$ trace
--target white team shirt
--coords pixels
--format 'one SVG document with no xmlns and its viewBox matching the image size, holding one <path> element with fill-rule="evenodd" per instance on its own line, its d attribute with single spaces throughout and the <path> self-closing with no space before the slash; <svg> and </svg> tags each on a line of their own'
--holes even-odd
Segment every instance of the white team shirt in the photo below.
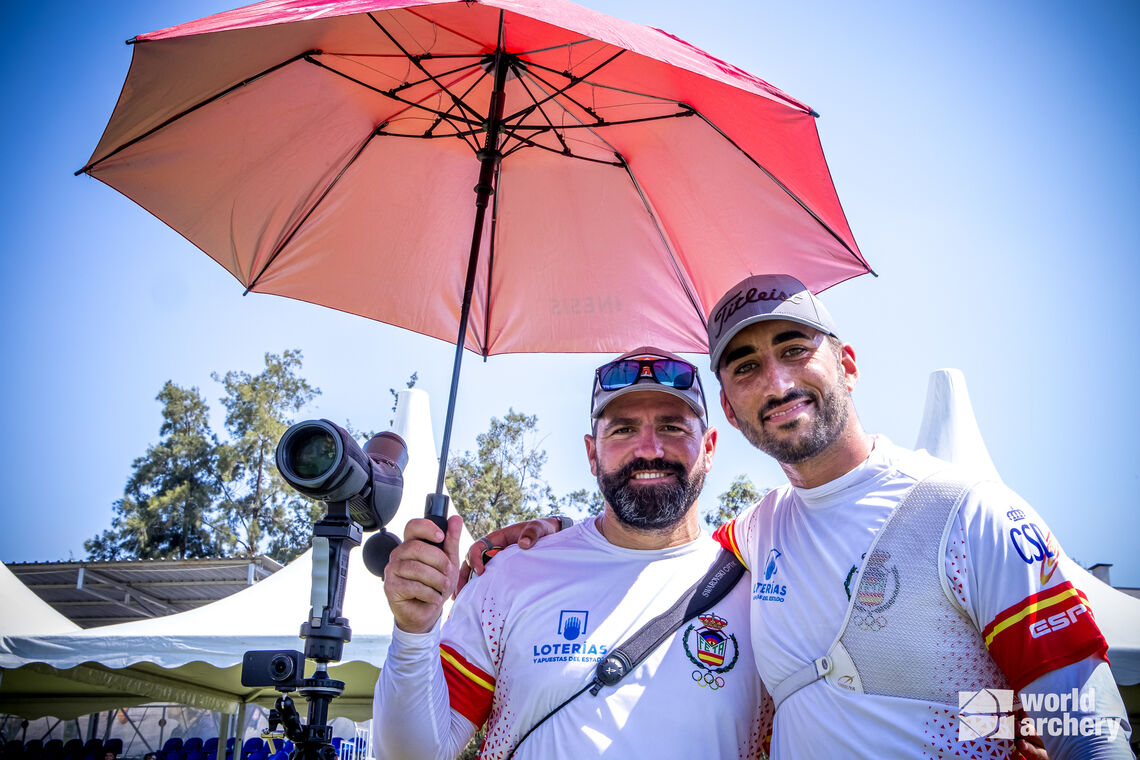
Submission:
<svg viewBox="0 0 1140 760">
<path fill-rule="evenodd" d="M 762 501 L 716 532 L 717 539 L 734 550 L 752 572 L 751 638 L 759 671 L 771 688 L 815 658 L 827 653 L 843 622 L 850 595 L 858 588 L 857 570 L 877 531 L 915 482 L 948 465 L 926 454 L 902 449 L 879 436 L 868 460 L 846 475 L 812 490 L 787 486 L 768 493 Z M 1046 616 L 1082 603 L 1058 566 L 1060 549 L 1039 516 L 1014 493 L 1000 484 L 986 483 L 970 490 L 951 529 L 944 566 L 951 589 L 980 632 L 989 636 L 989 651 L 976 651 L 977 659 L 992 656 L 1017 690 L 1047 671 L 1100 652 L 1103 641 L 1091 620 L 1047 636 L 1042 634 L 1041 618 L 1025 611 L 1045 603 Z M 848 693 L 819 680 L 789 696 L 776 715 L 771 749 L 773 758 L 844 757 L 940 757 L 993 758 L 1009 756 L 1009 741 L 959 743 L 957 715 L 945 705 L 895 697 Z"/>
<path fill-rule="evenodd" d="M 527 729 L 592 679 L 597 662 L 649 620 L 668 609 L 709 568 L 721 548 L 706 534 L 685 545 L 661 550 L 633 550 L 612 545 L 598 531 L 592 519 L 546 538 L 531 550 L 505 549 L 459 595 L 441 632 L 442 661 L 451 709 L 477 725 L 487 720 L 481 758 L 503 758 Z M 518 748 L 515 758 L 664 757 L 763 758 L 761 747 L 770 732 L 771 702 L 763 692 L 748 641 L 749 587 L 746 577 L 711 611 L 685 624 L 616 687 L 604 687 L 598 697 L 585 692 L 544 723 Z"/>
</svg>

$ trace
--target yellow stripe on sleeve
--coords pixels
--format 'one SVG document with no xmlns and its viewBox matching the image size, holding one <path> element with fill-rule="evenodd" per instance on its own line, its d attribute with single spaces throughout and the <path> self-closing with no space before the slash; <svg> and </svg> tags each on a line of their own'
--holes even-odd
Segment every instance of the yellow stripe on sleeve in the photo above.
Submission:
<svg viewBox="0 0 1140 760">
<path fill-rule="evenodd" d="M 462 662 L 445 649 L 440 648 L 441 657 L 457 671 L 465 676 L 471 681 L 489 691 L 494 692 L 494 684 L 471 670 Z"/>
<path fill-rule="evenodd" d="M 1064 601 L 1069 598 L 1079 596 L 1080 592 L 1073 586 L 1064 591 L 1046 599 L 1031 603 L 1024 608 L 1008 617 L 995 627 L 985 638 L 985 644 L 988 648 L 995 637 L 1004 630 L 1014 625 L 1033 613 Z"/>
</svg>

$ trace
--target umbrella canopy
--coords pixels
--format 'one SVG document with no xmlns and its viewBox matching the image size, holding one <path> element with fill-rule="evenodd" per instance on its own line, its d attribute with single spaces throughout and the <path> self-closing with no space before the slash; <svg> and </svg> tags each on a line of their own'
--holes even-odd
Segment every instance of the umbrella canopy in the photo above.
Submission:
<svg viewBox="0 0 1140 760">
<path fill-rule="evenodd" d="M 85 171 L 129 196 L 214 258 L 248 289 L 309 301 L 454 341 L 480 353 L 617 351 L 648 342 L 675 351 L 705 351 L 704 315 L 725 289 L 751 272 L 788 272 L 818 291 L 868 270 L 842 212 L 823 156 L 811 109 L 776 88 L 663 32 L 614 19 L 561 0 L 272 0 L 135 38 L 132 64 L 118 104 Z M 486 225 L 475 195 L 490 207 Z M 465 291 L 470 295 L 470 321 L 463 314 Z"/>
</svg>

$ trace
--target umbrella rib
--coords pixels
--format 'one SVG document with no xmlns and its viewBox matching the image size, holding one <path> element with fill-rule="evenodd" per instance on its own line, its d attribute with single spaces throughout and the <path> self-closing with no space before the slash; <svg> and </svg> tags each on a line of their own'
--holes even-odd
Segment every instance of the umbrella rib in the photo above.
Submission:
<svg viewBox="0 0 1140 760">
<path fill-rule="evenodd" d="M 468 127 L 481 128 L 482 121 L 475 122 L 460 115 L 454 115 L 399 96 L 390 91 L 381 89 L 360 80 L 325 63 L 307 56 L 305 60 L 330 72 L 372 91 L 404 104 L 435 115 L 449 122 L 457 121 Z"/>
<path fill-rule="evenodd" d="M 349 167 L 353 165 L 374 137 L 380 135 L 382 129 L 385 124 L 381 124 L 372 131 L 350 158 L 341 168 L 304 215 L 300 218 L 282 241 L 275 248 L 258 273 L 250 282 L 243 293 L 243 296 L 248 295 L 275 260 L 290 242 L 307 220 L 311 216 L 341 179 Z"/>
<path fill-rule="evenodd" d="M 506 123 L 526 116 L 536 108 L 562 94 L 588 113 L 592 113 L 590 109 L 578 103 L 572 97 L 566 94 L 567 90 L 583 82 L 589 77 L 614 61 L 624 53 L 625 49 L 620 49 L 615 54 L 581 76 L 573 76 L 565 87 L 557 88 L 553 85 L 543 82 L 555 90 L 542 101 L 538 102 L 504 118 Z M 539 77 L 535 76 L 540 81 L 544 81 Z"/>
<path fill-rule="evenodd" d="M 409 61 L 450 97 L 456 105 L 463 109 L 476 118 L 481 118 L 481 113 L 458 98 L 435 78 L 420 62 L 420 57 L 410 54 L 398 40 L 377 20 L 373 14 L 369 13 L 369 17 L 378 28 L 407 56 Z"/>
<path fill-rule="evenodd" d="M 566 157 L 588 162 L 597 163 L 610 166 L 621 166 L 622 164 L 617 161 L 610 161 L 578 155 L 571 152 L 566 152 L 557 150 L 551 147 L 542 145 L 531 140 L 517 135 L 511 135 L 520 143 L 503 154 L 503 158 L 513 154 L 526 147 L 533 147 Z"/>
<path fill-rule="evenodd" d="M 463 138 L 472 150 L 477 153 L 479 149 L 477 141 L 469 141 L 466 136 L 475 134 L 476 130 L 467 131 L 461 130 L 452 122 L 447 117 L 440 115 L 436 120 L 425 132 L 425 136 L 437 136 L 432 134 L 436 128 L 441 122 L 446 120 L 456 131 L 457 135 Z M 485 69 L 483 72 L 460 97 L 464 98 L 474 90 L 489 74 Z M 443 113 L 448 114 L 451 112 L 451 107 Z M 437 135 L 440 137 L 446 137 L 446 135 Z"/>
<path fill-rule="evenodd" d="M 391 89 L 392 93 L 415 87 L 433 80 L 425 77 L 426 78 L 415 81 L 406 81 Z M 449 76 L 456 73 L 464 71 L 468 69 L 479 68 L 478 64 L 466 64 L 440 73 L 435 76 L 442 77 Z"/>
<path fill-rule="evenodd" d="M 806 212 L 863 267 L 868 272 L 875 274 L 866 262 L 854 251 L 840 235 L 836 232 L 812 209 L 771 172 L 742 148 L 706 116 L 693 108 L 693 113 L 696 115 L 733 147 L 746 157 L 750 162 L 764 173 L 770 180 L 793 200 Z"/>
<path fill-rule="evenodd" d="M 570 154 L 570 148 L 555 127 L 554 123 L 541 105 L 538 105 L 538 100 L 527 85 L 520 72 L 516 70 L 516 78 L 525 93 L 537 106 L 540 114 L 552 130 L 554 135 L 563 148 L 563 153 Z M 508 134 L 508 137 L 517 137 L 512 129 Z M 515 149 L 513 149 L 507 153 L 514 152 Z"/>
<path fill-rule="evenodd" d="M 198 103 L 193 105 L 169 118 L 158 125 L 128 141 L 101 158 L 86 165 L 73 173 L 77 175 L 89 172 L 100 164 L 142 140 L 152 135 L 185 116 L 223 97 L 239 88 L 247 85 L 273 72 L 290 64 L 306 58 L 312 54 L 321 52 L 316 50 L 309 50 L 272 66 L 256 74 L 230 86 Z"/>
<path fill-rule="evenodd" d="M 549 131 L 553 129 L 596 129 L 604 127 L 619 126 L 667 119 L 680 118 L 696 115 L 692 109 L 676 113 L 611 121 L 604 120 L 598 124 L 582 124 L 545 127 L 541 125 L 530 125 L 520 124 L 512 128 L 519 130 L 528 129 L 537 132 Z"/>
<path fill-rule="evenodd" d="M 641 199 L 651 220 L 669 255 L 677 278 L 701 322 L 703 328 L 707 329 L 707 322 L 703 311 L 695 294 L 692 289 L 690 279 L 686 277 L 673 247 L 667 237 L 659 219 L 625 157 L 617 153 L 618 158 L 625 169 L 637 193 Z"/>
</svg>

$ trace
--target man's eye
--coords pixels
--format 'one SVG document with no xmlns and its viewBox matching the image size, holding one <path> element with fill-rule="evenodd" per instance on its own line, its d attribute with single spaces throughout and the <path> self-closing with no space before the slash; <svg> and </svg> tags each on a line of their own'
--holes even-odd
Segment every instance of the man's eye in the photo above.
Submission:
<svg viewBox="0 0 1140 760">
<path fill-rule="evenodd" d="M 809 353 L 808 349 L 802 346 L 790 346 L 785 350 L 784 354 L 786 357 L 793 358 Z"/>
<path fill-rule="evenodd" d="M 746 374 L 751 371 L 756 367 L 756 363 L 753 361 L 742 361 L 732 369 L 733 374 L 736 375 Z"/>
</svg>

